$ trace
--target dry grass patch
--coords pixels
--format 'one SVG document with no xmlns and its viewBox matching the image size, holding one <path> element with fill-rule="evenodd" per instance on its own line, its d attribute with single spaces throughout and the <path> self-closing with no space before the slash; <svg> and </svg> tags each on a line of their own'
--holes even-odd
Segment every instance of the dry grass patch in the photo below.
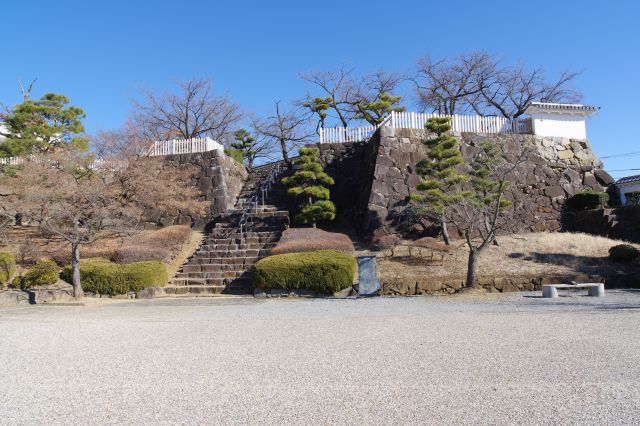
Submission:
<svg viewBox="0 0 640 426">
<path fill-rule="evenodd" d="M 318 229 L 310 228 L 291 228 L 284 231 L 281 238 L 276 247 L 270 253 L 274 255 L 279 254 L 323 250 L 334 250 L 347 253 L 355 251 L 352 241 L 346 234 L 329 232 Z"/>
<path fill-rule="evenodd" d="M 499 246 L 491 246 L 481 255 L 478 265 L 478 277 L 529 276 L 540 276 L 558 274 L 575 274 L 604 275 L 616 271 L 625 266 L 608 258 L 608 248 L 621 243 L 618 241 L 594 235 L 566 233 L 531 233 L 499 237 Z M 380 252 L 379 267 L 381 278 L 386 280 L 440 277 L 450 277 L 463 278 L 466 273 L 468 250 L 463 241 L 454 239 L 449 253 L 442 264 L 431 264 L 426 260 L 418 256 L 403 255 L 390 257 L 384 252 Z M 404 241 L 401 245 L 410 245 L 414 242 Z M 630 267 L 640 267 L 637 262 Z M 429 246 L 432 242 L 417 246 Z"/>
</svg>

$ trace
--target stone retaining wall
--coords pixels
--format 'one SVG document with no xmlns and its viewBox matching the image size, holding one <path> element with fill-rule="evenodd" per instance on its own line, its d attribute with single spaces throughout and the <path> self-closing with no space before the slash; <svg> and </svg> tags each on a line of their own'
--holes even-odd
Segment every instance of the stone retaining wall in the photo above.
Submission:
<svg viewBox="0 0 640 426">
<path fill-rule="evenodd" d="M 566 231 L 587 233 L 636 243 L 640 243 L 640 206 L 626 206 L 622 207 L 568 212 L 565 227 Z"/>
<path fill-rule="evenodd" d="M 583 283 L 604 282 L 603 277 L 596 275 L 551 275 L 553 276 L 530 277 L 479 277 L 477 286 L 483 288 L 490 292 L 541 291 L 543 284 L 549 284 L 568 283 L 572 281 L 579 283 Z M 464 278 L 435 278 L 413 281 L 399 281 L 395 279 L 389 282 L 381 282 L 382 289 L 381 294 L 386 295 L 414 295 L 437 294 L 452 294 L 461 290 L 464 286 Z"/>
<path fill-rule="evenodd" d="M 511 179 L 513 185 L 506 196 L 515 201 L 516 215 L 522 225 L 522 231 L 556 231 L 562 229 L 563 206 L 567 197 L 585 189 L 602 190 L 603 185 L 611 183 L 611 178 L 602 169 L 602 164 L 593 151 L 588 141 L 528 135 L 493 135 L 462 134 L 459 138 L 463 157 L 468 161 L 477 152 L 482 141 L 492 141 L 502 146 L 505 159 L 509 161 L 514 159 L 514 154 L 526 147 L 530 152 L 529 159 L 515 170 Z M 360 230 L 366 234 L 376 236 L 397 232 L 390 215 L 393 209 L 401 206 L 409 195 L 414 192 L 420 178 L 415 171 L 415 164 L 426 157 L 427 147 L 421 142 L 430 136 L 426 130 L 402 129 L 383 127 L 378 131 L 378 135 L 367 146 L 376 152 L 369 197 Z"/>
<path fill-rule="evenodd" d="M 200 194 L 198 199 L 209 201 L 209 205 L 206 212 L 203 216 L 194 217 L 177 210 L 165 215 L 160 215 L 156 212 L 149 212 L 147 216 L 150 221 L 166 226 L 179 224 L 191 226 L 197 229 L 203 228 L 212 217 L 234 207 L 237 198 L 248 175 L 245 167 L 229 157 L 216 151 L 211 151 L 200 153 L 174 155 L 165 157 L 164 166 L 170 168 L 179 168 L 185 165 L 193 165 L 200 170 L 191 181 L 185 182 L 185 186 L 194 186 L 198 188 Z"/>
</svg>

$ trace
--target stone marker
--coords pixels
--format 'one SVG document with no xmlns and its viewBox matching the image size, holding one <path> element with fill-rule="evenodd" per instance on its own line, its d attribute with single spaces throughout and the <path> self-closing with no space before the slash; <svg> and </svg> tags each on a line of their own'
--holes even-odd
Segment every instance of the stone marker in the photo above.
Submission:
<svg viewBox="0 0 640 426">
<path fill-rule="evenodd" d="M 359 279 L 358 294 L 361 296 L 370 296 L 377 295 L 381 287 L 376 274 L 376 256 L 360 256 L 358 259 L 358 269 Z"/>
</svg>

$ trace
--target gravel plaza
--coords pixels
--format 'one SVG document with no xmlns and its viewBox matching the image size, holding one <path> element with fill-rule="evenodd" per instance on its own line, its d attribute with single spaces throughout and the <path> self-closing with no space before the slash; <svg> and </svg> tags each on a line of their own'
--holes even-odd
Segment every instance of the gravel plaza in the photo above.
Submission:
<svg viewBox="0 0 640 426">
<path fill-rule="evenodd" d="M 610 290 L 603 299 L 575 295 L 543 300 L 539 293 L 355 299 L 283 299 L 223 298 L 134 300 L 84 306 L 22 306 L 0 308 L 0 355 L 4 365 L 0 373 L 0 424 L 458 424 L 640 424 L 640 290 Z"/>
</svg>

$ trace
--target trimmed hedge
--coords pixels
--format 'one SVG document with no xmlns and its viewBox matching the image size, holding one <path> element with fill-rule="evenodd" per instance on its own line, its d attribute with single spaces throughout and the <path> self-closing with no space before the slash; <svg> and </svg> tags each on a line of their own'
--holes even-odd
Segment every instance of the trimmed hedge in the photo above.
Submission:
<svg viewBox="0 0 640 426">
<path fill-rule="evenodd" d="M 597 209 L 604 206 L 608 202 L 609 196 L 607 193 L 594 191 L 582 191 L 584 192 L 577 193 L 573 196 L 567 200 L 568 206 L 574 209 L 579 210 L 586 210 Z"/>
<path fill-rule="evenodd" d="M 631 261 L 636 259 L 640 257 L 640 250 L 633 246 L 629 244 L 621 244 L 611 247 L 609 250 L 609 255 L 612 259 L 622 261 Z"/>
<path fill-rule="evenodd" d="M 81 286 L 84 291 L 108 295 L 123 294 L 132 291 L 136 292 L 149 287 L 160 287 L 166 285 L 168 277 L 165 265 L 159 261 L 146 261 L 123 264 L 117 264 L 103 258 L 83 259 L 80 266 Z M 60 276 L 70 284 L 72 280 L 72 266 L 66 266 Z"/>
<path fill-rule="evenodd" d="M 352 285 L 357 269 L 357 263 L 355 257 L 333 250 L 322 250 L 309 252 L 292 253 L 270 256 L 260 260 L 255 264 L 252 276 L 252 283 L 254 287 L 268 289 L 306 289 L 326 294 L 330 294 L 347 288 Z"/>
<path fill-rule="evenodd" d="M 58 265 L 55 261 L 48 259 L 44 259 L 38 261 L 34 266 L 27 271 L 22 278 L 22 288 L 29 288 L 35 286 L 51 285 L 56 283 L 59 278 L 59 271 L 60 269 Z"/>
<path fill-rule="evenodd" d="M 16 271 L 16 264 L 14 256 L 9 253 L 4 252 L 0 252 L 0 284 L 8 283 Z"/>
</svg>

